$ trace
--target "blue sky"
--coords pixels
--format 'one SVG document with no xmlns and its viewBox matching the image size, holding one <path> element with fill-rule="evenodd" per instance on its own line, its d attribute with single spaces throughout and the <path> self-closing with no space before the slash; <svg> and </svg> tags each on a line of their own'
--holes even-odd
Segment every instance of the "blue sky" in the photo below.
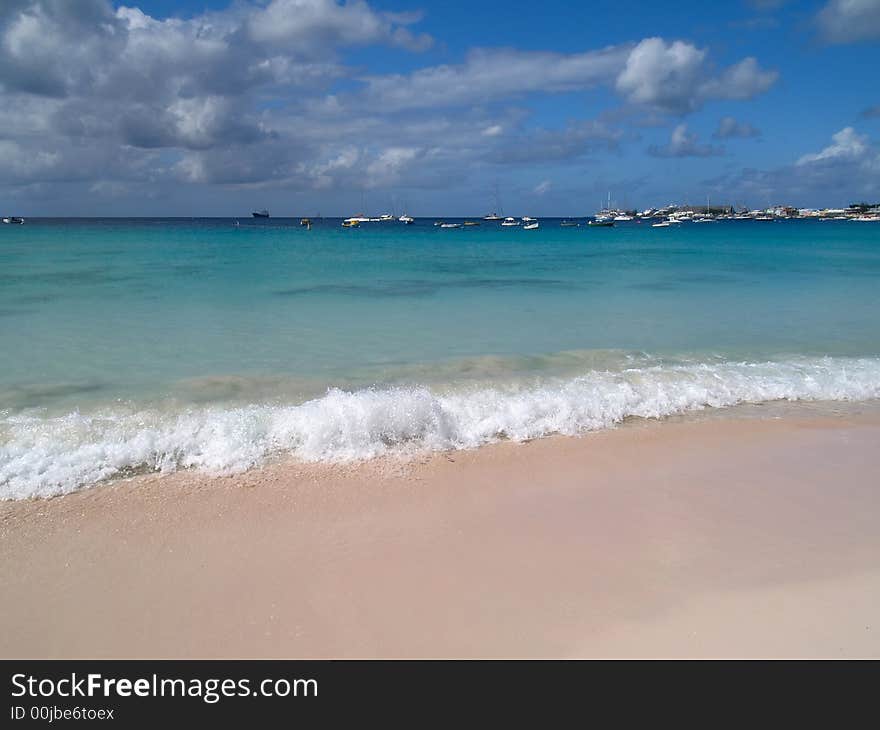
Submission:
<svg viewBox="0 0 880 730">
<path fill-rule="evenodd" d="M 253 207 L 267 207 L 276 215 L 376 213 L 391 210 L 419 215 L 479 215 L 494 207 L 495 188 L 505 213 L 539 215 L 584 215 L 593 212 L 610 192 L 618 205 L 645 207 L 673 202 L 747 204 L 843 205 L 880 196 L 880 0 L 733 0 L 724 4 L 619 2 L 521 4 L 302 0 L 220 1 L 5 0 L 0 12 L 0 211 L 25 215 L 244 215 Z"/>
</svg>

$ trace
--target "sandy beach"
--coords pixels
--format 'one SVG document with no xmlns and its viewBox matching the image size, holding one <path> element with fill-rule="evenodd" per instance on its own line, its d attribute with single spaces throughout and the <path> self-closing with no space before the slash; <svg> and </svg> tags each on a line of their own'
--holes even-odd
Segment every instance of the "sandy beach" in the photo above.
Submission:
<svg viewBox="0 0 880 730">
<path fill-rule="evenodd" d="M 880 657 L 880 483 L 877 476 L 880 418 L 872 415 L 638 423 L 578 438 L 558 437 L 402 461 L 387 458 L 351 467 L 280 463 L 231 477 L 210 477 L 195 472 L 141 476 L 56 499 L 0 503 L 1 657 Z"/>
</svg>

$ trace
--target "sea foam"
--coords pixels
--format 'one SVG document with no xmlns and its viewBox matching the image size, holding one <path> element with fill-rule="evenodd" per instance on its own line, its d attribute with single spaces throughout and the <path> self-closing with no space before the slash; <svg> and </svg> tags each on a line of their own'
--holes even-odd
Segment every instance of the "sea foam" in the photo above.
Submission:
<svg viewBox="0 0 880 730">
<path fill-rule="evenodd" d="M 555 434 L 572 435 L 613 426 L 628 417 L 659 418 L 701 409 L 784 400 L 856 401 L 880 398 L 880 358 L 823 358 L 760 362 L 705 362 L 586 372 L 579 376 L 536 383 L 462 387 L 443 390 L 421 386 L 347 391 L 331 388 L 321 397 L 299 404 L 201 407 L 172 412 L 156 409 L 114 410 L 49 417 L 26 412 L 0 416 L 0 499 L 20 499 L 64 494 L 105 479 L 139 471 L 169 472 L 189 467 L 219 474 L 242 472 L 271 456 L 285 453 L 305 461 L 341 462 L 367 459 L 385 454 L 471 448 L 504 439 L 519 441 Z"/>
</svg>

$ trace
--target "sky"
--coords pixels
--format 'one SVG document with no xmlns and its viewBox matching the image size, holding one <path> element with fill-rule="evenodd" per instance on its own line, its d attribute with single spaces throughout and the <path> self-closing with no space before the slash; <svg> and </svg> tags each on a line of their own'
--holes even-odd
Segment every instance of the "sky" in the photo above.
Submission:
<svg viewBox="0 0 880 730">
<path fill-rule="evenodd" d="M 376 214 L 449 215 L 589 215 L 606 203 L 639 209 L 671 203 L 748 205 L 838 206 L 880 199 L 880 0 L 729 0 L 725 3 L 581 2 L 546 0 L 540 3 L 414 0 L 128 0 L 0 0 L 0 214 L 31 216 L 239 216 L 267 207 L 275 216 Z"/>
</svg>

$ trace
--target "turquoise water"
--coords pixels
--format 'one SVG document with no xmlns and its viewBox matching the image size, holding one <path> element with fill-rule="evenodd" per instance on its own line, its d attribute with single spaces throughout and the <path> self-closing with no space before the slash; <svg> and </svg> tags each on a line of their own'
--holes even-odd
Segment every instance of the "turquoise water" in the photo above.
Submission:
<svg viewBox="0 0 880 730">
<path fill-rule="evenodd" d="M 500 438 L 520 438 L 608 426 L 630 415 L 662 416 L 698 408 L 787 398 L 855 400 L 880 396 L 880 225 L 850 222 L 730 222 L 655 229 L 636 223 L 607 228 L 564 228 L 547 219 L 537 231 L 501 228 L 496 222 L 463 229 L 438 229 L 428 220 L 409 226 L 373 223 L 350 231 L 329 218 L 306 230 L 293 220 L 105 220 L 29 220 L 24 226 L 0 226 L 0 497 L 60 493 L 127 470 L 199 467 L 223 471 L 246 468 L 279 451 L 310 459 L 364 458 L 395 449 L 469 447 Z"/>
</svg>

